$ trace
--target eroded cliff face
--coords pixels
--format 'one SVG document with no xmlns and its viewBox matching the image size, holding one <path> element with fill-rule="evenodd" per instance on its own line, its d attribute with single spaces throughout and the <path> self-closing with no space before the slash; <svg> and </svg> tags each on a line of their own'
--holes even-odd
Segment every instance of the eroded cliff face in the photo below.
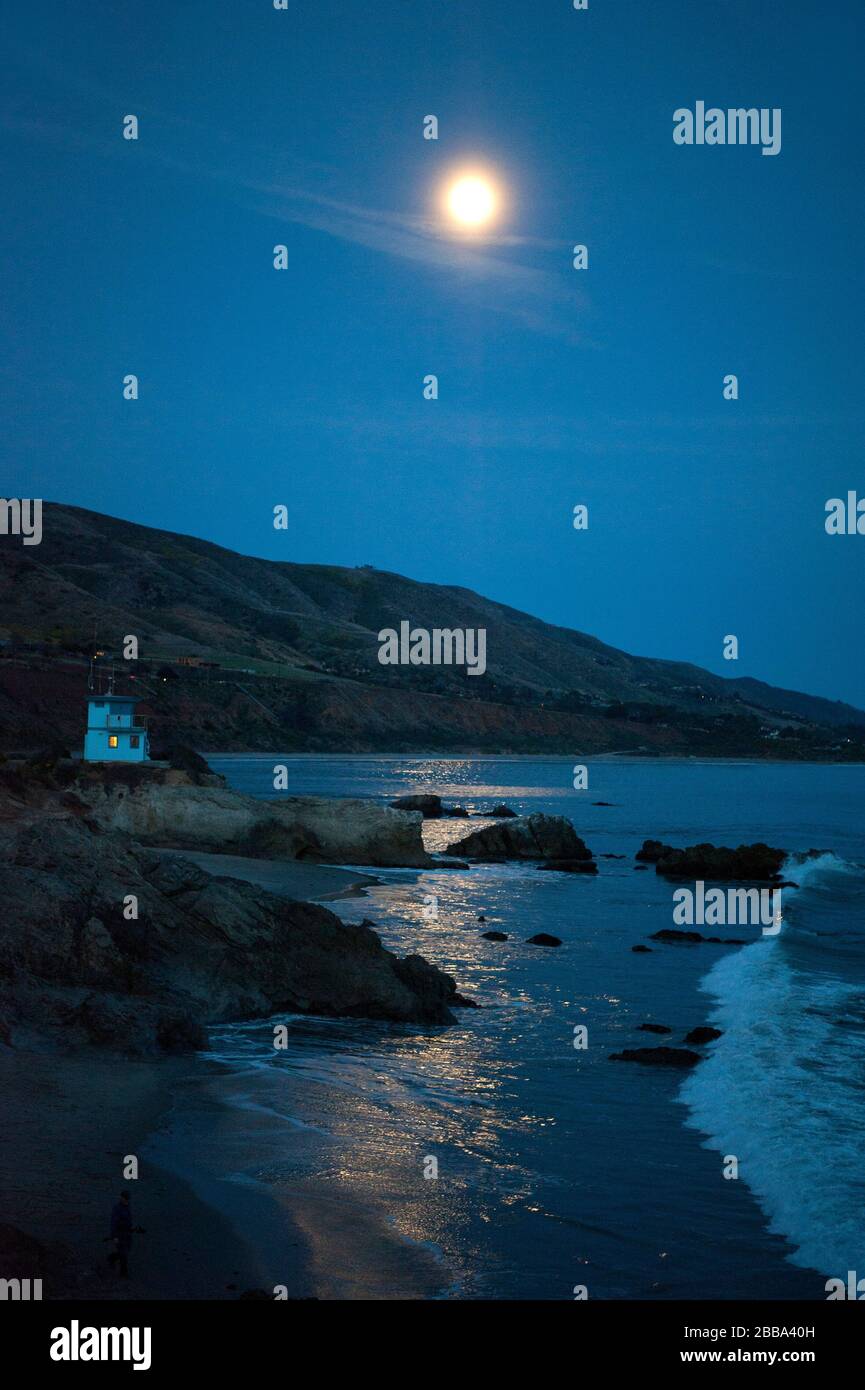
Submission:
<svg viewBox="0 0 865 1390">
<path fill-rule="evenodd" d="M 44 810 L 21 823 L 0 825 L 0 890 L 5 912 L 0 947 L 0 1040 L 12 1045 L 101 1045 L 129 1053 L 169 1052 L 204 1046 L 206 1024 L 290 1012 L 369 1018 L 430 1025 L 453 1022 L 452 1006 L 461 1003 L 453 979 L 417 955 L 402 960 L 386 950 L 370 924 L 348 925 L 322 906 L 286 900 L 239 880 L 215 878 L 182 857 L 154 853 L 118 832 L 103 832 L 93 817 Z"/>
<path fill-rule="evenodd" d="M 274 858 L 307 859 L 330 863 L 424 868 L 432 862 L 423 847 L 420 813 L 399 811 L 359 798 L 287 797 L 265 802 L 216 786 L 200 786 L 144 780 L 128 785 L 115 781 L 78 782 L 74 789 L 101 829 L 123 832 L 147 844 Z"/>
</svg>

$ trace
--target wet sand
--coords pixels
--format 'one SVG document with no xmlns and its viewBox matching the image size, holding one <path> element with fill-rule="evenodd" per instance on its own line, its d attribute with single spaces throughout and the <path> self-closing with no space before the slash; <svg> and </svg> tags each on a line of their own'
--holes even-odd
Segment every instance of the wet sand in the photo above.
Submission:
<svg viewBox="0 0 865 1390">
<path fill-rule="evenodd" d="M 144 1151 L 148 1133 L 159 1127 L 180 1078 L 207 1073 L 208 1064 L 199 1060 L 135 1061 L 92 1054 L 27 1053 L 0 1047 L 0 1107 L 5 1122 L 0 1164 L 0 1219 L 49 1246 L 42 1297 L 212 1299 L 237 1297 L 240 1292 L 260 1285 L 262 1271 L 256 1254 L 219 1210 L 201 1201 L 180 1177 L 147 1161 Z M 128 1280 L 121 1280 L 106 1263 L 112 1246 L 107 1240 L 111 1209 L 123 1189 L 130 1191 L 133 1220 L 147 1232 L 133 1237 Z M 131 1154 L 139 1158 L 138 1180 L 124 1179 L 124 1159 Z M 16 1270 L 4 1268 L 4 1277 L 19 1277 Z"/>
<path fill-rule="evenodd" d="M 363 896 L 367 886 L 381 882 L 378 878 L 358 870 L 296 860 L 269 860 L 216 853 L 168 849 L 156 852 L 183 856 L 214 876 L 239 878 L 281 896 L 304 901 L 325 901 L 348 897 Z"/>
<path fill-rule="evenodd" d="M 235 1177 L 212 1165 L 209 1154 L 224 1156 L 226 1135 L 235 1134 L 240 1170 L 254 1166 L 269 1141 L 278 1143 L 282 1157 L 305 1138 L 274 1129 L 269 1116 L 237 1105 L 236 1079 L 207 1057 L 140 1061 L 93 1053 L 31 1053 L 0 1047 L 0 1110 L 5 1125 L 0 1160 L 0 1220 L 42 1243 L 45 1265 L 17 1268 L 17 1242 L 0 1232 L 0 1274 L 6 1278 L 43 1277 L 43 1299 L 109 1299 L 232 1300 L 253 1289 L 272 1297 L 334 1299 L 424 1298 L 436 1295 L 446 1281 L 436 1261 L 397 1238 L 380 1217 L 312 1173 L 294 1185 L 270 1185 Z M 130 1192 L 134 1224 L 145 1231 L 134 1236 L 126 1281 L 108 1266 L 110 1212 L 122 1189 Z M 138 1179 L 123 1177 L 129 1156 L 138 1157 Z"/>
</svg>

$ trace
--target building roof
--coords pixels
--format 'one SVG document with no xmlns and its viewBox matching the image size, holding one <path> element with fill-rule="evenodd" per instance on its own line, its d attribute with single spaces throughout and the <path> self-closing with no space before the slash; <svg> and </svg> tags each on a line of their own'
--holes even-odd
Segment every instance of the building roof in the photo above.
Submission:
<svg viewBox="0 0 865 1390">
<path fill-rule="evenodd" d="M 88 702 L 109 703 L 107 702 L 139 703 L 139 695 L 101 695 L 90 693 L 88 695 Z"/>
</svg>

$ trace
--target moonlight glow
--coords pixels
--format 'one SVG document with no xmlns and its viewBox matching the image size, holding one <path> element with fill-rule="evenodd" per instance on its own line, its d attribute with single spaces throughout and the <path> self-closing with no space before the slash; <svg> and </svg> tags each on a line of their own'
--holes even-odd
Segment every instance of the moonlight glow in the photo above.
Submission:
<svg viewBox="0 0 865 1390">
<path fill-rule="evenodd" d="M 466 174 L 457 178 L 449 187 L 446 194 L 446 204 L 448 212 L 453 220 L 467 228 L 480 228 L 488 224 L 497 211 L 499 199 L 495 188 L 490 180 L 479 174 Z"/>
</svg>

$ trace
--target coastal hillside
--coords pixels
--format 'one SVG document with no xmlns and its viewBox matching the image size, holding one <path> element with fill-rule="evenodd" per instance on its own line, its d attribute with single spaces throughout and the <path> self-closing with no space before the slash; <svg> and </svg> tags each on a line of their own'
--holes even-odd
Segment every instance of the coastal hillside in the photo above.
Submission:
<svg viewBox="0 0 865 1390">
<path fill-rule="evenodd" d="M 516 752 L 594 753 L 608 751 L 859 760 L 863 755 L 865 713 L 851 706 L 741 678 L 723 679 L 692 665 L 629 655 L 579 631 L 557 627 L 460 587 L 427 584 L 375 569 L 296 564 L 243 556 L 206 542 L 68 506 L 45 503 L 42 544 L 30 548 L 7 536 L 0 546 L 0 749 L 9 752 L 80 742 L 88 663 L 94 649 L 123 672 L 124 688 L 139 690 L 152 723 L 154 746 L 179 739 L 205 750 Z M 463 667 L 380 665 L 377 633 L 407 620 L 415 627 L 486 629 L 486 674 L 468 677 Z M 140 660 L 123 661 L 121 643 L 128 633 L 139 638 Z"/>
</svg>

